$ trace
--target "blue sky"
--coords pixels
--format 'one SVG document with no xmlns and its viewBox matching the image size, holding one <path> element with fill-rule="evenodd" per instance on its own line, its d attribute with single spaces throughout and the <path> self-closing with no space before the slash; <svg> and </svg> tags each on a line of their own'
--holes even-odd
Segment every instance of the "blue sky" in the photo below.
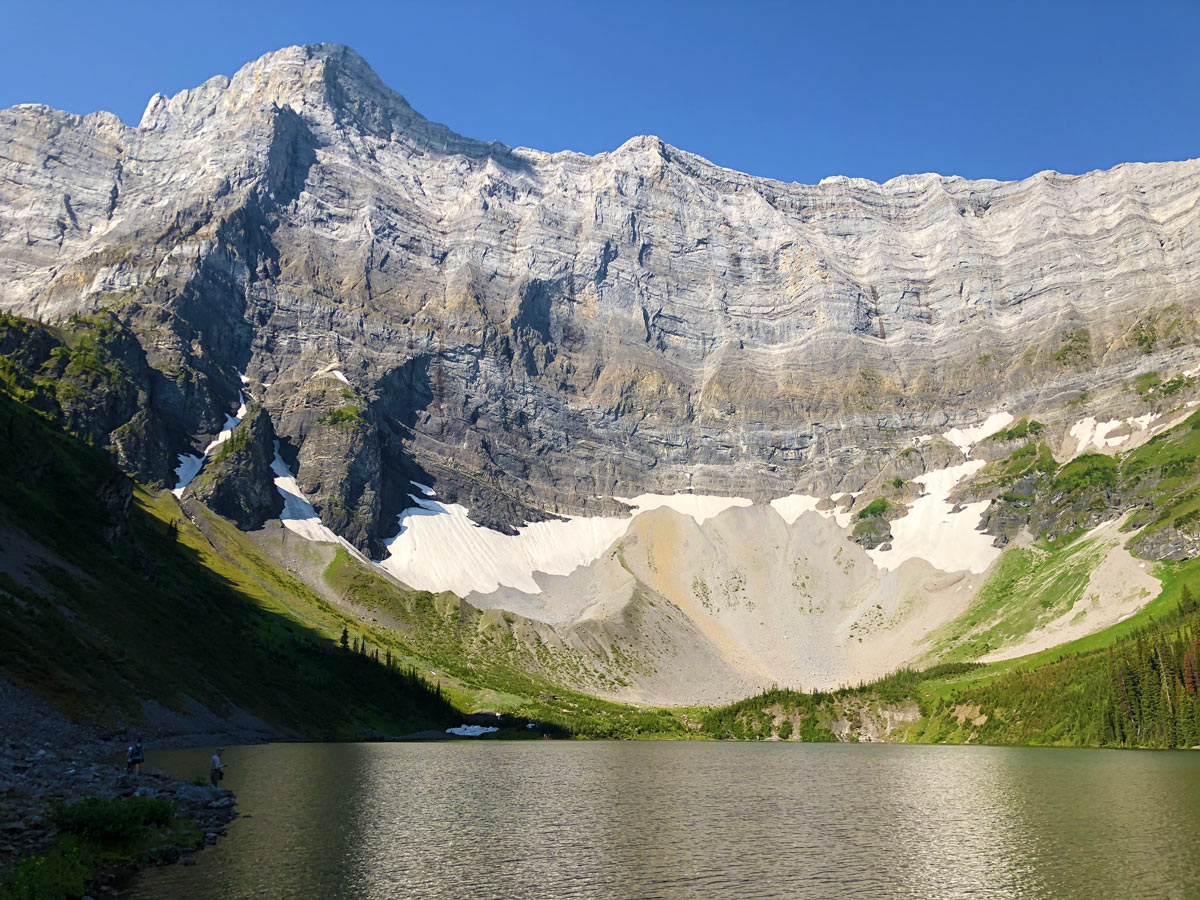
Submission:
<svg viewBox="0 0 1200 900">
<path fill-rule="evenodd" d="M 104 108 L 135 124 L 152 92 L 174 93 L 287 44 L 332 41 L 350 44 L 420 112 L 472 137 L 549 150 L 572 149 L 592 153 L 614 148 L 635 134 L 650 133 L 728 167 L 785 180 L 813 182 L 827 175 L 844 174 L 882 180 L 901 173 L 933 171 L 975 177 L 1020 178 L 1046 168 L 1075 173 L 1131 160 L 1148 161 L 1200 157 L 1200 0 L 989 2 L 690 2 L 524 3 L 380 2 L 68 3 L 0 0 L 0 106 L 39 101 L 80 114 Z"/>
</svg>

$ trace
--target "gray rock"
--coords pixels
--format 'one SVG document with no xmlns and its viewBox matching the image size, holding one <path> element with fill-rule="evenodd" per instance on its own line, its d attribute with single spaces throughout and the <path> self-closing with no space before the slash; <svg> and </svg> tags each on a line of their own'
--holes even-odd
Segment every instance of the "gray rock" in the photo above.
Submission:
<svg viewBox="0 0 1200 900">
<path fill-rule="evenodd" d="M 283 500 L 275 486 L 271 465 L 274 455 L 274 433 L 269 415 L 264 407 L 256 404 L 233 430 L 229 438 L 219 446 L 202 471 L 188 486 L 184 494 L 185 499 L 197 499 L 245 530 L 259 529 L 267 519 L 278 517 L 283 509 Z"/>
<path fill-rule="evenodd" d="M 554 514 L 618 511 L 616 496 L 685 490 L 766 499 L 786 493 L 858 489 L 890 467 L 910 478 L 919 460 L 897 458 L 915 437 L 974 422 L 995 406 L 1031 411 L 1056 430 L 1080 415 L 1065 402 L 1167 364 L 1196 365 L 1200 161 L 1124 166 L 1080 176 L 1043 172 L 1019 182 L 973 181 L 924 173 L 876 183 L 837 176 L 816 185 L 785 184 L 724 169 L 652 137 L 638 137 L 605 154 L 547 153 L 470 140 L 420 116 L 347 47 L 316 45 L 284 49 L 173 97 L 154 96 L 136 129 L 103 112 L 81 117 L 29 104 L 0 112 L 6 202 L 0 209 L 0 309 L 48 321 L 103 311 L 108 380 L 79 384 L 78 403 L 47 396 L 75 432 L 89 436 L 145 481 L 169 484 L 178 453 L 199 451 L 236 406 L 243 370 L 322 519 L 360 547 L 379 553 L 416 478 L 500 529 Z M 14 347 L 34 361 L 51 352 L 37 336 Z M 264 509 L 258 502 L 236 513 L 257 521 Z"/>
</svg>

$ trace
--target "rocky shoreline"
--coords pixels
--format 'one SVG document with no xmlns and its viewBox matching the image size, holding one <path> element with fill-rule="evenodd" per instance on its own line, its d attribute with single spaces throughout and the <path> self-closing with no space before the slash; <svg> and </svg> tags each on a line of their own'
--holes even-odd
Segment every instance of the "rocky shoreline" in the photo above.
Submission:
<svg viewBox="0 0 1200 900">
<path fill-rule="evenodd" d="M 236 817 L 234 792 L 180 781 L 152 769 L 134 775 L 82 752 L 64 753 L 43 747 L 36 750 L 28 744 L 10 743 L 0 749 L 0 872 L 16 866 L 23 858 L 45 854 L 58 832 L 51 819 L 55 804 L 72 802 L 96 795 L 104 798 L 147 797 L 171 800 L 180 815 L 198 824 L 203 837 L 199 845 L 166 845 L 152 849 L 145 860 L 133 860 L 96 872 L 89 885 L 95 896 L 116 896 L 119 879 L 146 866 L 171 864 L 182 860 L 186 866 L 191 855 L 227 834 L 226 826 Z"/>
<path fill-rule="evenodd" d="M 0 679 L 0 873 L 18 865 L 23 858 L 44 854 L 58 833 L 51 819 L 54 806 L 96 796 L 105 798 L 148 797 L 170 800 L 180 815 L 198 824 L 202 837 L 198 846 L 174 845 L 153 849 L 147 860 L 123 863 L 96 873 L 90 886 L 93 896 L 115 896 L 120 879 L 141 867 L 189 861 L 192 854 L 226 835 L 226 826 L 238 816 L 232 791 L 181 781 L 144 765 L 141 774 L 127 773 L 121 759 L 133 732 L 104 733 L 96 728 L 74 723 L 36 696 Z M 174 735 L 149 744 L 152 748 L 198 746 L 211 742 L 238 740 L 238 736 L 196 735 Z"/>
</svg>

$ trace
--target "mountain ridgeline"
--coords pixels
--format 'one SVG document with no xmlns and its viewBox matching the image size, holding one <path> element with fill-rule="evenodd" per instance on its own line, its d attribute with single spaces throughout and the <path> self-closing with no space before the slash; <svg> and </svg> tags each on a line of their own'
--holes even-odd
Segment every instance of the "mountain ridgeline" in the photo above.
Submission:
<svg viewBox="0 0 1200 900">
<path fill-rule="evenodd" d="M 927 175 L 785 184 L 730 171 L 648 136 L 594 157 L 476 142 L 422 117 L 345 46 L 313 45 L 281 50 L 170 98 L 155 94 L 136 128 L 104 112 L 82 117 L 31 104 L 0 111 L 0 382 L 7 424 L 0 526 L 13 546 L 0 589 L 16 616 L 3 674 L 84 715 L 137 718 L 143 700 L 194 723 L 212 714 L 271 734 L 394 734 L 497 710 L 559 734 L 964 740 L 1182 746 L 1195 739 L 1195 614 L 1181 599 L 1200 541 L 1200 161 L 1126 165 L 1074 177 L 1046 171 L 1016 183 Z M 121 676 L 92 691 L 54 665 L 45 630 L 66 629 L 80 654 L 117 665 Z M 163 677 L 149 642 L 176 646 L 195 621 L 212 628 L 203 651 L 182 650 L 189 673 L 236 672 Z M 285 701 L 264 706 L 250 682 L 269 682 Z M 147 641 L 131 662 L 122 627 Z M 343 630 L 371 654 L 336 647 Z"/>
<path fill-rule="evenodd" d="M 417 114 L 346 47 L 320 45 L 282 50 L 170 99 L 155 95 L 137 128 L 102 113 L 79 117 L 32 105 L 0 112 L 7 181 L 0 211 L 0 310 L 52 322 L 101 311 L 112 317 L 140 404 L 109 402 L 88 426 L 142 482 L 172 487 L 177 455 L 201 449 L 236 406 L 242 371 L 325 525 L 378 556 L 415 478 L 471 509 L 476 521 L 504 529 L 553 514 L 621 510 L 614 498 L 688 490 L 762 500 L 793 493 L 857 491 L 913 437 L 976 421 L 980 412 L 1005 404 L 1057 425 L 1066 400 L 1086 392 L 1096 400 L 1134 375 L 1192 359 L 1197 317 L 1200 164 L 1129 165 L 1080 177 L 1043 173 L 1016 184 L 923 175 L 878 184 L 840 177 L 807 187 L 741 175 L 645 136 L 597 157 L 509 148 L 463 138 Z"/>
</svg>

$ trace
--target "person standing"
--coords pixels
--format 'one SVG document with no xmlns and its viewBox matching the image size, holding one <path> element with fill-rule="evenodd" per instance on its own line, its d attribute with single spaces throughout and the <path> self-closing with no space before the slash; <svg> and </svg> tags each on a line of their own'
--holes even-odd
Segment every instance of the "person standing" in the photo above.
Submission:
<svg viewBox="0 0 1200 900">
<path fill-rule="evenodd" d="M 219 786 L 218 782 L 223 778 L 223 773 L 224 765 L 221 759 L 221 754 L 223 751 L 223 747 L 218 747 L 211 759 L 210 766 L 210 781 L 213 788 L 217 788 Z"/>
<path fill-rule="evenodd" d="M 140 769 L 141 765 L 144 761 L 144 749 L 140 735 L 136 736 L 133 744 L 129 746 L 127 753 L 127 771 L 131 771 L 135 774 L 140 774 Z"/>
</svg>

